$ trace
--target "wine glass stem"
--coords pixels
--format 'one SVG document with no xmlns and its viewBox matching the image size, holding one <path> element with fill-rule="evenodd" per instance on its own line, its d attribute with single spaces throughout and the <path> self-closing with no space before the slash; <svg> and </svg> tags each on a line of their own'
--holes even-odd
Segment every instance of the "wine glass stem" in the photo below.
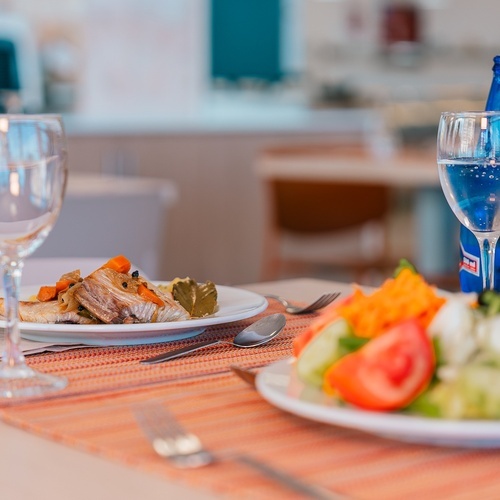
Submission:
<svg viewBox="0 0 500 500">
<path fill-rule="evenodd" d="M 486 290 L 494 289 L 495 261 L 495 248 L 498 240 L 498 236 L 493 236 L 486 237 L 476 233 L 476 237 L 478 240 L 481 252 L 481 267 L 483 278 L 483 289 Z"/>
<path fill-rule="evenodd" d="M 8 263 L 3 265 L 3 282 L 5 297 L 5 318 L 6 322 L 5 331 L 5 344 L 2 356 L 2 361 L 4 365 L 12 367 L 25 364 L 25 359 L 20 348 L 20 334 L 18 320 L 19 316 L 18 313 L 19 289 L 22 271 L 22 263 L 11 259 Z"/>
</svg>

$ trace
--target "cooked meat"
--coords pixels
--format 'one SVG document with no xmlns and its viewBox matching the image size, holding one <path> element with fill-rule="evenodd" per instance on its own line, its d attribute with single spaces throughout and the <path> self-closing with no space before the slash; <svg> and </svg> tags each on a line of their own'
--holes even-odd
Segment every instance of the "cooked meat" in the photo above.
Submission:
<svg viewBox="0 0 500 500">
<path fill-rule="evenodd" d="M 65 304 L 62 304 L 57 301 L 40 302 L 28 301 L 19 301 L 19 314 L 20 320 L 25 322 L 55 324 L 59 323 L 82 324 L 91 324 L 100 322 L 93 318 L 80 315 L 78 309 L 68 310 Z M 4 306 L 4 299 L 0 297 L 0 316 L 4 317 L 5 313 Z"/>
<path fill-rule="evenodd" d="M 75 299 L 94 316 L 105 323 L 143 323 L 173 321 L 189 319 L 189 315 L 185 309 L 173 300 L 172 296 L 160 291 L 152 284 L 140 279 L 105 268 L 101 268 L 93 272 L 82 281 L 74 292 Z M 160 306 L 138 294 L 138 288 L 141 284 L 145 284 L 159 296 L 165 305 Z"/>
</svg>

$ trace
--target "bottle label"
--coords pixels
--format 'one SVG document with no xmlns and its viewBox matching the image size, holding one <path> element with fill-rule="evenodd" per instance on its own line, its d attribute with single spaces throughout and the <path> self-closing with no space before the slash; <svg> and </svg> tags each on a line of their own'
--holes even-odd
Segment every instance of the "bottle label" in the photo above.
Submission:
<svg viewBox="0 0 500 500">
<path fill-rule="evenodd" d="M 482 276 L 480 252 L 479 244 L 475 236 L 467 229 L 462 225 L 460 228 L 460 250 L 459 273 L 460 289 L 466 293 L 473 292 L 480 293 L 482 290 Z M 500 243 L 495 254 L 494 289 L 500 292 Z"/>
<path fill-rule="evenodd" d="M 480 261 L 479 257 L 468 252 L 464 248 L 462 242 L 460 242 L 461 260 L 459 266 L 459 270 L 467 272 L 475 276 L 480 277 Z"/>
</svg>

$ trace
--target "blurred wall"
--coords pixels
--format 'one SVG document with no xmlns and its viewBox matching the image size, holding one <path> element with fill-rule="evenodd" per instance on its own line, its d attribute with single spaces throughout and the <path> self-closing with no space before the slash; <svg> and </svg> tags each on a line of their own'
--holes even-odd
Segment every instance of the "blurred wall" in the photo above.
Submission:
<svg viewBox="0 0 500 500">
<path fill-rule="evenodd" d="M 211 0 L 43 0 L 2 0 L 0 7 L 18 12 L 30 20 L 37 35 L 54 88 L 62 95 L 65 91 L 68 103 L 72 98 L 76 111 L 93 113 L 129 111 L 187 113 L 198 110 L 210 85 L 210 60 L 209 33 Z M 343 58 L 356 62 L 356 57 L 377 54 L 380 48 L 380 15 L 386 0 L 281 0 L 281 59 L 284 70 L 307 77 Z M 435 55 L 443 60 L 456 56 L 460 59 L 454 65 L 460 65 L 462 56 L 474 57 L 487 51 L 487 59 L 500 48 L 500 33 L 497 28 L 500 6 L 499 0 L 482 0 L 473 3 L 467 0 L 415 0 L 422 13 L 422 42 L 427 56 Z M 413 68 L 416 74 L 421 68 Z"/>
<path fill-rule="evenodd" d="M 437 48 L 449 47 L 467 51 L 484 48 L 498 48 L 500 44 L 500 35 L 498 29 L 498 17 L 500 13 L 500 3 L 496 0 L 481 0 L 474 2 L 467 0 L 416 0 L 412 2 L 396 2 L 391 3 L 413 4 L 419 7 L 422 15 L 422 37 L 425 44 L 430 47 Z M 313 46 L 323 45 L 351 47 L 373 53 L 377 51 L 380 45 L 381 13 L 384 6 L 390 3 L 390 0 L 330 0 L 303 0 L 307 10 L 306 23 L 307 43 Z"/>
</svg>

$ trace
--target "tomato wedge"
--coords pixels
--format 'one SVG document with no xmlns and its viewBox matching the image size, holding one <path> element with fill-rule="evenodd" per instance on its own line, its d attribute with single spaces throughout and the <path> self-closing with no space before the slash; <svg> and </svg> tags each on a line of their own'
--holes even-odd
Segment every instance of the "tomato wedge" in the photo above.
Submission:
<svg viewBox="0 0 500 500">
<path fill-rule="evenodd" d="M 380 336 L 373 339 L 356 352 L 346 355 L 329 368 L 324 377 L 325 390 L 329 393 L 336 392 L 347 402 L 359 407 L 372 410 L 389 411 L 403 408 L 415 399 L 428 385 L 433 375 L 435 364 L 435 358 L 432 343 L 423 327 L 415 320 L 408 320 L 393 327 Z"/>
</svg>

